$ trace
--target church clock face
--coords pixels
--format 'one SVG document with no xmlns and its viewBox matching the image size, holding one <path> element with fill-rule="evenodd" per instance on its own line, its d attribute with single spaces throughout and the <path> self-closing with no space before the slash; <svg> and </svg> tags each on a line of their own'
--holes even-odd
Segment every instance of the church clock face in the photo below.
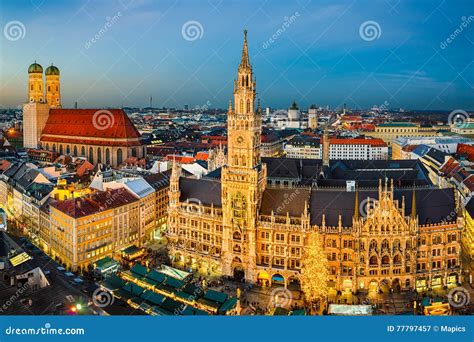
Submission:
<svg viewBox="0 0 474 342">
<path fill-rule="evenodd" d="M 238 136 L 236 140 L 238 144 L 239 144 L 243 143 L 244 139 L 242 136 Z"/>
</svg>

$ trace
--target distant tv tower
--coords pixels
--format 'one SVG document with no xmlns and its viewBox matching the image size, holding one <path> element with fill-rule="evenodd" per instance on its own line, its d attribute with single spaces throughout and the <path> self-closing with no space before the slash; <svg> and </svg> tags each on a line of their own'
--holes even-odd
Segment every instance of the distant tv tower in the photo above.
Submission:
<svg viewBox="0 0 474 342">
<path fill-rule="evenodd" d="M 150 95 L 150 108 L 153 108 L 152 103 L 152 95 Z"/>
</svg>

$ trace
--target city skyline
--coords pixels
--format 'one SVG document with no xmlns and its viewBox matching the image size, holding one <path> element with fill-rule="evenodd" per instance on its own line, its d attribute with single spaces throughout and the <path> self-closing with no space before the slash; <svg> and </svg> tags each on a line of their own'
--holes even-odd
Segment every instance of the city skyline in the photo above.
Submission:
<svg viewBox="0 0 474 342">
<path fill-rule="evenodd" d="M 244 28 L 249 29 L 249 51 L 259 78 L 258 94 L 264 107 L 287 108 L 294 99 L 304 109 L 313 103 L 334 108 L 346 103 L 349 108 L 369 108 L 376 106 L 424 110 L 472 110 L 472 55 L 469 48 L 473 42 L 468 2 L 463 2 L 454 8 L 442 2 L 430 4 L 402 3 L 386 3 L 376 8 L 367 8 L 367 1 L 324 2 L 320 4 L 297 2 L 291 6 L 264 2 L 224 3 L 205 2 L 199 6 L 188 1 L 167 1 L 158 5 L 148 1 L 117 2 L 113 4 L 69 2 L 65 4 L 55 2 L 41 3 L 22 1 L 2 5 L 2 62 L 0 66 L 3 82 L 0 94 L 1 107 L 16 107 L 25 102 L 27 81 L 24 70 L 35 60 L 45 68 L 52 62 L 61 70 L 63 101 L 65 107 L 72 107 L 77 100 L 79 107 L 147 107 L 151 95 L 155 107 L 205 106 L 212 108 L 225 108 L 231 93 L 237 43 Z M 9 30 L 16 23 L 20 32 Z M 461 32 L 453 34 L 461 26 Z"/>
</svg>

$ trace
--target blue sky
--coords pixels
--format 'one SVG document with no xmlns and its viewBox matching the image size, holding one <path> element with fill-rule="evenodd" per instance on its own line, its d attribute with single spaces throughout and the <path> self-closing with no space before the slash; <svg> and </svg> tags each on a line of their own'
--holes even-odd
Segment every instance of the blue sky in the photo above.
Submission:
<svg viewBox="0 0 474 342">
<path fill-rule="evenodd" d="M 294 98 L 303 108 L 311 104 L 335 107 L 346 103 L 349 108 L 365 108 L 385 104 L 392 108 L 425 109 L 474 109 L 474 47 L 473 1 L 440 1 L 436 0 L 326 1 L 264 1 L 252 0 L 234 1 L 208 0 L 166 1 L 136 0 L 104 1 L 17 0 L 0 2 L 0 81 L 0 108 L 18 106 L 26 100 L 27 67 L 35 60 L 45 68 L 52 62 L 61 69 L 63 107 L 71 107 L 77 100 L 80 107 L 148 106 L 150 94 L 155 105 L 182 108 L 184 104 L 225 108 L 232 95 L 233 83 L 241 52 L 243 29 L 247 27 L 250 54 L 257 82 L 257 90 L 264 106 L 276 108 L 288 107 Z M 183 36 L 183 24 L 197 21 L 198 37 Z M 360 27 L 365 22 L 375 22 L 375 36 L 361 36 Z M 5 31 L 12 21 L 20 21 L 20 39 Z M 449 44 L 445 40 L 454 34 L 454 38 Z M 453 33 L 465 22 L 461 32 Z"/>
</svg>

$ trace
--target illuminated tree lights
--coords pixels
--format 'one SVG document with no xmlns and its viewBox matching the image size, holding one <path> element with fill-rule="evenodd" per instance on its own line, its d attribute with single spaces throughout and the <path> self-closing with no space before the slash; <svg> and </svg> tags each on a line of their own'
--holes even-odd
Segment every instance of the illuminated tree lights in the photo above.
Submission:
<svg viewBox="0 0 474 342">
<path fill-rule="evenodd" d="M 302 270 L 302 280 L 301 284 L 302 290 L 307 301 L 314 303 L 325 299 L 328 292 L 328 281 L 327 258 L 320 240 L 318 233 L 312 233 L 309 238 L 310 238 L 309 243 L 305 249 Z"/>
</svg>

